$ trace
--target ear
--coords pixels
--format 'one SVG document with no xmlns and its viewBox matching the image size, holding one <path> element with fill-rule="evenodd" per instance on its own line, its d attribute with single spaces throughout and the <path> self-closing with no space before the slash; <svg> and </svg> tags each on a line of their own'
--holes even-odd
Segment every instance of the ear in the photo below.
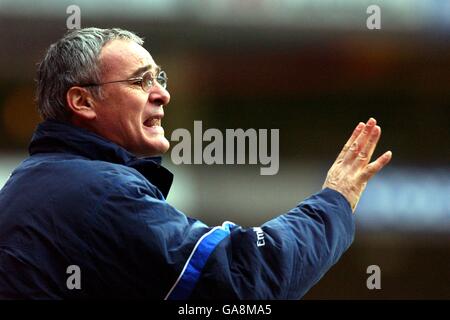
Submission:
<svg viewBox="0 0 450 320">
<path fill-rule="evenodd" d="M 75 86 L 70 88 L 67 92 L 66 97 L 67 105 L 72 110 L 73 116 L 81 120 L 94 120 L 96 117 L 95 107 L 95 103 L 91 93 L 84 88 Z"/>
</svg>

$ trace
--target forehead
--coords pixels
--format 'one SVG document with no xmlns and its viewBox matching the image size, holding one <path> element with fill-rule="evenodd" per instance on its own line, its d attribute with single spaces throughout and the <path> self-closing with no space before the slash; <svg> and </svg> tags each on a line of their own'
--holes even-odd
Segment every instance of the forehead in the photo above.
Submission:
<svg viewBox="0 0 450 320">
<path fill-rule="evenodd" d="M 141 67 L 149 65 L 156 69 L 156 64 L 148 51 L 137 43 L 127 40 L 113 40 L 106 44 L 102 49 L 99 58 L 101 70 L 105 81 L 118 76 L 127 77 Z"/>
</svg>

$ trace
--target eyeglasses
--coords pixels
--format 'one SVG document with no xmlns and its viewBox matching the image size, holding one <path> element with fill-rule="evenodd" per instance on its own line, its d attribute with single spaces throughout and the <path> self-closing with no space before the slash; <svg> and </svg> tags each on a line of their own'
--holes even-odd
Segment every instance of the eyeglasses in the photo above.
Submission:
<svg viewBox="0 0 450 320">
<path fill-rule="evenodd" d="M 132 82 L 133 84 L 140 85 L 145 92 L 149 92 L 152 86 L 156 85 L 154 81 L 155 79 L 165 90 L 167 87 L 167 83 L 168 79 L 165 71 L 160 71 L 156 77 L 149 71 L 145 73 L 140 77 L 130 78 L 131 79 L 113 81 L 101 83 L 92 83 L 80 85 L 80 87 L 97 86 L 113 83 L 128 82 Z"/>
</svg>

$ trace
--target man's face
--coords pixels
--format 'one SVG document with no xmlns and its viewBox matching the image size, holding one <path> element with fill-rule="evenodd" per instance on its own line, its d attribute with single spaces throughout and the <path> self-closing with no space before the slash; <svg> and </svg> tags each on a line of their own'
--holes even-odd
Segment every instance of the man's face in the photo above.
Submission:
<svg viewBox="0 0 450 320">
<path fill-rule="evenodd" d="M 131 82 L 123 82 L 102 85 L 103 99 L 95 99 L 95 105 L 96 117 L 92 124 L 92 129 L 98 134 L 116 143 L 137 156 L 153 156 L 165 153 L 169 147 L 169 142 L 164 136 L 164 131 L 161 125 L 161 120 L 164 115 L 163 106 L 168 104 L 170 100 L 169 92 L 155 81 L 149 92 L 145 92 L 139 83 Z M 156 76 L 157 66 L 148 51 L 141 46 L 131 41 L 123 40 L 113 40 L 104 46 L 99 57 L 101 72 L 101 83 L 106 82 L 141 77 L 144 72 L 150 70 Z"/>
</svg>

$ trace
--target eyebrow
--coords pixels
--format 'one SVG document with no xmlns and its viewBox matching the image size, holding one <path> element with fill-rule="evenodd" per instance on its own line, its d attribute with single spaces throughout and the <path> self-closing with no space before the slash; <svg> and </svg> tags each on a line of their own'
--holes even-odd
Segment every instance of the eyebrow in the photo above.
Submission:
<svg viewBox="0 0 450 320">
<path fill-rule="evenodd" d="M 140 76 L 147 71 L 156 69 L 157 73 L 158 72 L 161 70 L 161 66 L 157 65 L 156 64 L 156 68 L 154 65 L 147 65 L 142 67 L 141 67 L 134 71 L 129 77 L 130 78 L 132 78 Z"/>
</svg>

